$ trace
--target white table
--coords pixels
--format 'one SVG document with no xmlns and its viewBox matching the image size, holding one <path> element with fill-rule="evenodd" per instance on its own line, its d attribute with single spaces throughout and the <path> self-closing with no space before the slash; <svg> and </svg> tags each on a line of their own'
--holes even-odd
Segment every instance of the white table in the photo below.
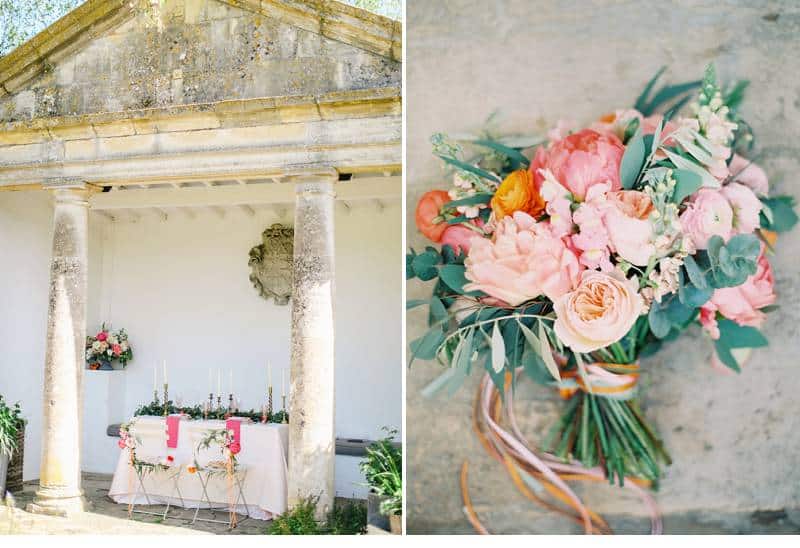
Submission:
<svg viewBox="0 0 800 548">
<path fill-rule="evenodd" d="M 237 456 L 237 461 L 246 471 L 243 490 L 247 508 L 242 504 L 237 505 L 236 512 L 242 514 L 249 513 L 252 518 L 267 520 L 285 512 L 287 504 L 288 425 L 281 424 L 242 423 L 241 428 L 241 451 Z M 166 420 L 161 417 L 142 416 L 137 418 L 131 431 L 139 440 L 136 450 L 137 458 L 151 461 L 160 456 L 172 455 L 175 459 L 169 474 L 178 467 L 182 468 L 178 481 L 185 508 L 197 508 L 201 497 L 202 486 L 195 474 L 189 474 L 185 467 L 194 464 L 195 450 L 198 442 L 208 430 L 221 430 L 225 428 L 225 420 L 184 420 L 180 422 L 177 448 L 166 448 Z M 109 494 L 116 503 L 130 503 L 138 481 L 131 465 L 128 449 L 122 449 Z M 173 484 L 165 472 L 154 471 L 145 475 L 144 481 L 151 503 L 181 505 L 181 500 L 173 492 Z M 209 495 L 214 507 L 227 508 L 229 499 L 224 480 L 209 485 Z M 218 449 L 200 454 L 201 458 L 222 459 Z M 146 497 L 140 493 L 133 502 L 137 504 L 146 504 Z"/>
</svg>

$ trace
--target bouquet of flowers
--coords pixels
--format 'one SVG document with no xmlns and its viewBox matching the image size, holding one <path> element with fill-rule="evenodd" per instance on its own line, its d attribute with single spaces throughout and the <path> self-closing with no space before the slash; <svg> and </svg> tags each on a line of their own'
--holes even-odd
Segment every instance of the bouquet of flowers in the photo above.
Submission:
<svg viewBox="0 0 800 548">
<path fill-rule="evenodd" d="M 752 151 L 755 138 L 738 111 L 747 82 L 720 88 L 712 65 L 701 80 L 654 89 L 664 69 L 655 75 L 631 109 L 616 110 L 582 129 L 564 121 L 548 133 L 548 140 L 502 139 L 487 132 L 482 138 L 458 142 L 438 133 L 432 139 L 435 154 L 453 170 L 451 188 L 424 193 L 414 215 L 419 232 L 438 245 L 407 254 L 407 278 L 436 282 L 430 299 L 410 301 L 407 306 L 429 305 L 429 331 L 409 345 L 414 358 L 438 360 L 449 368 L 425 390 L 456 389 L 476 365 L 487 372 L 477 402 L 476 427 L 488 450 L 503 463 L 513 462 L 516 479 L 537 479 L 555 487 L 589 531 L 602 530 L 604 523 L 585 509 L 563 481 L 564 474 L 597 475 L 625 487 L 655 486 L 670 456 L 635 400 L 641 360 L 694 325 L 700 324 L 715 346 L 714 366 L 738 372 L 750 350 L 768 344 L 759 328 L 776 301 L 770 260 L 778 233 L 791 229 L 797 221 L 791 196 L 771 196 L 765 171 L 744 157 Z M 513 416 L 511 389 L 521 374 L 558 389 L 568 403 L 539 454 L 524 441 Z M 511 432 L 503 429 L 499 412 L 504 399 Z M 689 103 L 690 115 L 676 114 Z"/>
<path fill-rule="evenodd" d="M 128 339 L 128 335 L 124 328 L 114 332 L 110 331 L 103 325 L 100 331 L 94 336 L 88 336 L 86 343 L 86 355 L 87 365 L 92 369 L 112 369 L 111 364 L 116 361 L 120 362 L 123 368 L 126 367 L 128 362 L 132 360 L 133 354 Z"/>
</svg>

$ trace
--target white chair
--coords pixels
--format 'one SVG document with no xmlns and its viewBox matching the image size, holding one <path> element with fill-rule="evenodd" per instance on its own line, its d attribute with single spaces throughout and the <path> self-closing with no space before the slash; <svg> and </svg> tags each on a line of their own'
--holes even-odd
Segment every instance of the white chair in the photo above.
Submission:
<svg viewBox="0 0 800 548">
<path fill-rule="evenodd" d="M 169 512 L 174 498 L 179 498 L 181 507 L 185 505 L 179 484 L 182 468 L 177 462 L 167 467 L 164 463 L 168 457 L 166 425 L 163 420 L 143 419 L 133 421 L 130 427 L 131 436 L 135 443 L 136 464 L 133 466 L 137 482 L 129 504 L 129 518 L 134 513 L 159 516 L 163 519 L 170 519 Z M 140 494 L 144 496 L 147 506 L 154 506 L 153 498 L 147 488 L 147 476 L 159 479 L 164 479 L 172 486 L 163 512 L 157 512 L 135 509 L 137 498 Z"/>
<path fill-rule="evenodd" d="M 244 493 L 244 481 L 246 480 L 247 468 L 240 463 L 235 463 L 229 470 L 224 453 L 224 448 L 220 439 L 215 440 L 206 445 L 205 440 L 211 431 L 221 432 L 225 431 L 225 424 L 210 428 L 206 422 L 191 426 L 189 433 L 194 453 L 193 474 L 197 477 L 201 487 L 201 499 L 198 503 L 194 516 L 191 523 L 198 521 L 227 524 L 230 530 L 235 528 L 240 521 L 237 517 L 236 507 L 241 503 L 244 507 L 246 515 L 241 521 L 245 521 L 251 517 Z M 229 520 L 216 519 L 216 509 L 221 505 L 228 505 Z M 212 519 L 199 518 L 199 512 L 204 503 L 212 513 Z M 216 494 L 224 492 L 227 502 L 219 500 Z M 219 488 L 224 480 L 224 489 Z M 209 490 L 215 494 L 214 498 L 210 495 Z"/>
</svg>

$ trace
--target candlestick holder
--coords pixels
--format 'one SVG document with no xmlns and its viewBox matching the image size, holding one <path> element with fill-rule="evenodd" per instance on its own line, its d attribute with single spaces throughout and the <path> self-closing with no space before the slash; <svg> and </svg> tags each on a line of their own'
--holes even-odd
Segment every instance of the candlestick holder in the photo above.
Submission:
<svg viewBox="0 0 800 548">
<path fill-rule="evenodd" d="M 164 403 L 163 408 L 163 417 L 167 417 L 169 410 L 168 384 L 164 382 L 164 395 L 163 399 Z"/>
<path fill-rule="evenodd" d="M 267 407 L 262 405 L 261 410 L 261 416 L 260 421 L 262 424 L 268 422 Z"/>
<path fill-rule="evenodd" d="M 287 418 L 286 407 L 286 395 L 282 395 L 282 412 L 283 410 L 282 417 L 282 424 L 287 424 L 288 422 L 286 416 Z"/>
<path fill-rule="evenodd" d="M 218 395 L 217 398 L 217 408 L 218 412 L 222 410 L 221 397 L 221 395 Z"/>
<path fill-rule="evenodd" d="M 154 389 L 153 398 L 153 402 L 152 402 L 154 405 L 158 405 L 159 402 L 158 393 L 157 389 Z"/>
<path fill-rule="evenodd" d="M 232 393 L 231 393 L 228 398 L 229 402 L 228 411 L 229 413 L 233 413 L 234 411 L 234 397 Z"/>
<path fill-rule="evenodd" d="M 208 404 L 208 412 L 210 413 L 213 408 L 214 401 L 214 397 L 213 393 L 209 393 Z"/>
<path fill-rule="evenodd" d="M 267 417 L 271 417 L 273 413 L 273 390 L 271 384 L 268 388 L 267 405 Z"/>
<path fill-rule="evenodd" d="M 202 411 L 203 415 L 203 420 L 207 420 L 208 418 L 209 403 L 203 402 L 203 407 Z"/>
</svg>

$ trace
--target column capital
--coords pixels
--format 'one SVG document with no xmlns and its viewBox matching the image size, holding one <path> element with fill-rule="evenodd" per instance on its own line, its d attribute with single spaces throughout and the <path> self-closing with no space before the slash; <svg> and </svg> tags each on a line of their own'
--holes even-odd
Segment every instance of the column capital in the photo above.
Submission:
<svg viewBox="0 0 800 548">
<path fill-rule="evenodd" d="M 46 179 L 42 182 L 42 188 L 46 190 L 50 190 L 54 191 L 59 190 L 84 190 L 90 193 L 98 192 L 102 192 L 102 187 L 88 182 L 80 178 L 68 177 L 58 177 Z"/>
<path fill-rule="evenodd" d="M 297 184 L 296 189 L 303 185 L 323 183 L 334 183 L 338 181 L 339 175 L 335 169 L 331 168 L 320 168 L 322 169 L 305 172 L 291 173 L 287 174 L 287 182 Z"/>
</svg>

